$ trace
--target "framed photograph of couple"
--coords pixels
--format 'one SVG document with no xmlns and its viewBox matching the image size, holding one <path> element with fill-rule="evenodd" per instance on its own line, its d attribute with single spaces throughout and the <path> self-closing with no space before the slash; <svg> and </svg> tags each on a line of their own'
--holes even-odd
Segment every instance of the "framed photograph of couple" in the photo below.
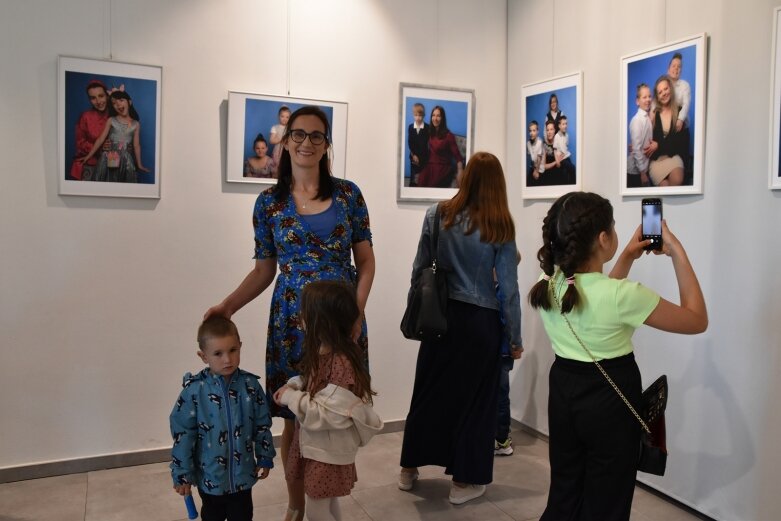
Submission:
<svg viewBox="0 0 781 521">
<path fill-rule="evenodd" d="M 302 98 L 256 94 L 230 91 L 228 98 L 228 125 L 226 167 L 226 182 L 270 184 L 276 183 L 278 163 L 284 146 L 282 142 L 290 115 L 303 106 L 314 105 L 323 110 L 327 117 L 331 128 L 329 139 L 331 146 L 328 151 L 332 174 L 337 177 L 345 178 L 347 126 L 347 103 L 341 102 Z"/>
<path fill-rule="evenodd" d="M 771 69 L 771 102 L 770 121 L 770 157 L 769 188 L 773 190 L 781 189 L 781 162 L 780 158 L 781 148 L 781 36 L 778 32 L 781 28 L 781 7 L 775 7 L 773 17 L 773 43 Z"/>
<path fill-rule="evenodd" d="M 702 34 L 622 57 L 621 62 L 620 133 L 620 193 L 627 196 L 702 194 L 706 97 L 706 34 Z"/>
<path fill-rule="evenodd" d="M 474 90 L 407 83 L 400 83 L 399 143 L 397 181 L 397 201 L 437 201 L 450 198 L 456 193 L 461 172 L 473 151 L 474 141 L 474 129 L 475 99 Z"/>
<path fill-rule="evenodd" d="M 582 71 L 522 86 L 521 120 L 523 125 L 522 198 L 527 199 L 552 199 L 574 190 L 580 190 L 582 185 L 581 175 L 582 139 Z"/>
<path fill-rule="evenodd" d="M 152 198 L 160 198 L 160 175 L 161 67 L 108 61 L 60 56 L 58 62 L 58 168 L 59 194 L 66 195 Z"/>
</svg>

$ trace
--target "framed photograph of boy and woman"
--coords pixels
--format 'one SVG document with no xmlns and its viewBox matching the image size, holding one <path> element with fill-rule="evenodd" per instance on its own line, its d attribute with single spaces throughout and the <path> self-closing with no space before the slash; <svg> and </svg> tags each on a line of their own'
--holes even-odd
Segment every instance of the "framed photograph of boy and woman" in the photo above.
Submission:
<svg viewBox="0 0 781 521">
<path fill-rule="evenodd" d="M 622 195 L 673 195 L 702 193 L 703 149 L 705 124 L 706 50 L 706 34 L 691 37 L 659 46 L 652 49 L 626 56 L 621 59 L 620 141 L 620 190 Z"/>
<path fill-rule="evenodd" d="M 160 198 L 160 161 L 161 67 L 60 56 L 58 62 L 58 164 L 59 194 L 72 195 L 153 198 Z"/>
<path fill-rule="evenodd" d="M 554 199 L 568 192 L 581 189 L 582 183 L 581 151 L 582 135 L 582 72 L 575 73 L 522 86 L 521 120 L 524 127 L 522 148 L 524 156 L 522 163 L 522 196 L 526 199 Z"/>
<path fill-rule="evenodd" d="M 228 124 L 226 174 L 226 182 L 273 184 L 277 181 L 277 167 L 284 147 L 282 140 L 285 134 L 288 119 L 295 110 L 308 105 L 315 105 L 322 109 L 327 116 L 331 129 L 329 139 L 331 146 L 328 151 L 332 174 L 337 177 L 345 178 L 347 126 L 347 103 L 312 99 L 265 95 L 239 92 L 229 92 L 228 101 Z"/>
<path fill-rule="evenodd" d="M 406 83 L 400 83 L 399 147 L 397 181 L 397 201 L 437 201 L 450 198 L 456 193 L 461 172 L 472 153 L 474 138 L 473 127 L 475 104 L 473 90 Z"/>
</svg>

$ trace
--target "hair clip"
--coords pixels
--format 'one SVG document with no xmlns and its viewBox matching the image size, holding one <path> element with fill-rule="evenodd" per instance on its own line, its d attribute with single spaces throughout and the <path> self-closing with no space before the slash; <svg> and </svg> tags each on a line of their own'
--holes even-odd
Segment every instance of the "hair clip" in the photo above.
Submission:
<svg viewBox="0 0 781 521">
<path fill-rule="evenodd" d="M 565 278 L 567 285 L 574 285 L 575 283 L 575 275 L 573 274 L 572 276 Z"/>
<path fill-rule="evenodd" d="M 546 281 L 550 281 L 551 279 L 550 275 L 544 274 L 542 275 L 542 279 Z"/>
</svg>

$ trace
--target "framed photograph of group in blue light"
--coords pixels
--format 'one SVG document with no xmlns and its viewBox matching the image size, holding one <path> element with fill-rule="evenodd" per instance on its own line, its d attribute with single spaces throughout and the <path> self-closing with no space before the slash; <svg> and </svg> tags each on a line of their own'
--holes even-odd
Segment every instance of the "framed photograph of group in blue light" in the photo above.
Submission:
<svg viewBox="0 0 781 521">
<path fill-rule="evenodd" d="M 573 190 L 580 190 L 582 185 L 582 88 L 583 76 L 581 71 L 539 82 L 522 86 L 521 118 L 524 129 L 522 172 L 522 196 L 526 199 L 553 199 Z"/>
<path fill-rule="evenodd" d="M 774 11 L 773 21 L 773 43 L 771 69 L 771 80 L 770 143 L 769 147 L 770 156 L 769 189 L 781 189 L 781 163 L 780 159 L 781 151 L 781 36 L 779 32 L 781 24 L 781 7 L 776 7 Z"/>
<path fill-rule="evenodd" d="M 400 83 L 399 144 L 397 182 L 397 201 L 436 201 L 450 198 L 456 193 L 461 173 L 473 150 L 474 135 L 473 130 L 475 103 L 473 90 L 406 83 Z"/>
<path fill-rule="evenodd" d="M 702 184 L 704 151 L 706 70 L 706 34 L 702 34 L 622 57 L 621 62 L 620 137 L 620 190 L 623 195 L 673 195 L 702 193 Z"/>
<path fill-rule="evenodd" d="M 161 67 L 60 56 L 58 60 L 58 168 L 59 194 L 66 195 L 154 198 L 160 198 L 160 175 Z"/>
<path fill-rule="evenodd" d="M 226 182 L 274 184 L 277 178 L 277 169 L 283 148 L 287 122 L 291 114 L 303 106 L 314 105 L 322 109 L 328 119 L 331 130 L 328 137 L 330 144 L 328 151 L 332 175 L 343 178 L 345 174 L 347 127 L 347 103 L 313 99 L 234 92 L 229 92 L 228 101 L 228 125 L 226 167 Z"/>
</svg>

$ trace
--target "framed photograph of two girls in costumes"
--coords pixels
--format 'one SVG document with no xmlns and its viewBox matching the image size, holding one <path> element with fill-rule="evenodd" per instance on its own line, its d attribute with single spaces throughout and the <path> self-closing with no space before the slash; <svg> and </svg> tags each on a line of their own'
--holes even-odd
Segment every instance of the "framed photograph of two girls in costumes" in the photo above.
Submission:
<svg viewBox="0 0 781 521">
<path fill-rule="evenodd" d="M 620 191 L 622 195 L 670 195 L 702 193 L 705 119 L 706 57 L 706 34 L 695 36 L 629 55 L 621 59 L 620 140 Z"/>
<path fill-rule="evenodd" d="M 291 114 L 303 106 L 314 105 L 322 109 L 328 119 L 331 129 L 328 139 L 331 145 L 328 150 L 332 175 L 345 179 L 347 124 L 347 103 L 334 101 L 255 94 L 239 92 L 229 92 L 228 101 L 228 125 L 226 171 L 226 182 L 272 184 L 277 182 L 277 169 L 283 146 L 282 139 L 285 135 L 287 122 Z"/>
<path fill-rule="evenodd" d="M 59 194 L 66 195 L 153 198 L 160 198 L 160 175 L 161 67 L 60 56 L 58 62 L 58 166 Z"/>
<path fill-rule="evenodd" d="M 582 185 L 582 89 L 583 78 L 582 71 L 522 86 L 521 120 L 524 128 L 522 148 L 524 156 L 522 163 L 522 193 L 524 199 L 554 199 L 574 190 L 580 190 Z"/>
</svg>

